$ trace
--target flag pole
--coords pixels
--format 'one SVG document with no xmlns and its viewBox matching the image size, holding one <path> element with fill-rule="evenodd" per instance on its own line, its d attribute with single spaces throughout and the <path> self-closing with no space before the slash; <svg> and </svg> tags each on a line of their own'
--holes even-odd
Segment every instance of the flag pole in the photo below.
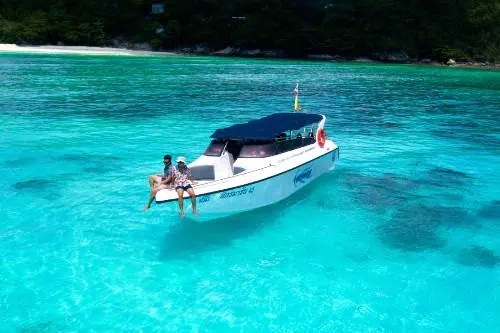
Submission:
<svg viewBox="0 0 500 333">
<path fill-rule="evenodd" d="M 294 111 L 296 111 L 296 112 L 300 110 L 300 106 L 298 102 L 299 88 L 299 84 L 297 81 L 294 91 Z"/>
</svg>

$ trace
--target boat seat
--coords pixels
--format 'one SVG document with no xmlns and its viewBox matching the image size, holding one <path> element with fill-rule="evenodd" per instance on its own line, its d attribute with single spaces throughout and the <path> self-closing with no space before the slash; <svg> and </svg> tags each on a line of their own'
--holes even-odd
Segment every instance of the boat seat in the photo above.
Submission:
<svg viewBox="0 0 500 333">
<path fill-rule="evenodd" d="M 234 173 L 235 175 L 241 173 L 245 171 L 247 169 L 240 167 L 234 167 Z"/>
<path fill-rule="evenodd" d="M 212 165 L 200 165 L 196 166 L 190 167 L 190 170 L 194 180 L 213 180 L 215 179 L 215 175 L 214 166 Z"/>
</svg>

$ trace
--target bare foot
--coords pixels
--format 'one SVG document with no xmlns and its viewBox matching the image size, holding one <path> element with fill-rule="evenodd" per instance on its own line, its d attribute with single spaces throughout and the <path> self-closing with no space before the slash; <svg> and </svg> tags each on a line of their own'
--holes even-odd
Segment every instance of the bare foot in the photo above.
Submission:
<svg viewBox="0 0 500 333">
<path fill-rule="evenodd" d="M 143 209 L 143 211 L 145 211 L 149 210 L 150 206 L 146 205 Z"/>
<path fill-rule="evenodd" d="M 181 209 L 180 214 L 181 219 L 184 219 L 185 215 L 184 211 L 182 210 Z"/>
<path fill-rule="evenodd" d="M 198 214 L 196 209 L 193 209 L 193 213 L 196 217 Z"/>
</svg>

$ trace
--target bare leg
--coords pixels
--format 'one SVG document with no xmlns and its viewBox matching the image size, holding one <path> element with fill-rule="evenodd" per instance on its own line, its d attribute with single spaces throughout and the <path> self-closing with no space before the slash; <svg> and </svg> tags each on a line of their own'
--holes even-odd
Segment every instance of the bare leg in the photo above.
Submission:
<svg viewBox="0 0 500 333">
<path fill-rule="evenodd" d="M 181 219 L 183 219 L 185 215 L 184 213 L 183 202 L 183 194 L 184 190 L 180 188 L 177 190 L 178 198 L 178 203 L 180 211 L 180 215 Z"/>
<path fill-rule="evenodd" d="M 195 190 L 191 188 L 187 190 L 188 194 L 192 197 L 191 198 L 193 213 L 196 217 L 197 216 L 196 201 L 196 196 L 194 191 Z"/>
<path fill-rule="evenodd" d="M 156 185 L 160 185 L 161 181 L 161 177 L 160 177 L 157 175 L 150 175 L 149 178 L 149 183 L 151 190 L 153 190 L 155 186 L 155 184 L 156 182 Z"/>
<path fill-rule="evenodd" d="M 155 196 L 159 189 L 158 188 L 154 188 L 151 192 L 147 205 L 145 206 L 143 210 L 146 211 L 150 208 L 153 201 L 155 197 Z"/>
</svg>

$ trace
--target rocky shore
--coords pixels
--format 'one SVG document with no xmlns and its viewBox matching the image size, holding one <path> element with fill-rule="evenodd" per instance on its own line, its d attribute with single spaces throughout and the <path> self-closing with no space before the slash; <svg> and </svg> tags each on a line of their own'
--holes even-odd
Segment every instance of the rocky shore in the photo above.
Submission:
<svg viewBox="0 0 500 333">
<path fill-rule="evenodd" d="M 500 69 L 500 63 L 483 62 L 475 61 L 463 62 L 452 59 L 442 62 L 430 59 L 418 59 L 412 58 L 404 52 L 395 52 L 391 53 L 383 52 L 379 52 L 367 57 L 353 57 L 351 58 L 338 55 L 324 54 L 309 54 L 305 59 L 313 61 L 351 62 L 362 62 L 366 63 L 375 62 L 402 64 L 416 64 L 436 66 L 461 67 L 496 69 Z M 268 49 L 253 49 L 249 50 L 230 47 L 218 50 L 211 50 L 210 48 L 202 46 L 197 46 L 193 47 L 187 47 L 174 50 L 175 53 L 190 55 L 206 55 L 232 57 L 257 58 L 272 58 L 283 59 L 290 58 L 283 51 Z"/>
</svg>

